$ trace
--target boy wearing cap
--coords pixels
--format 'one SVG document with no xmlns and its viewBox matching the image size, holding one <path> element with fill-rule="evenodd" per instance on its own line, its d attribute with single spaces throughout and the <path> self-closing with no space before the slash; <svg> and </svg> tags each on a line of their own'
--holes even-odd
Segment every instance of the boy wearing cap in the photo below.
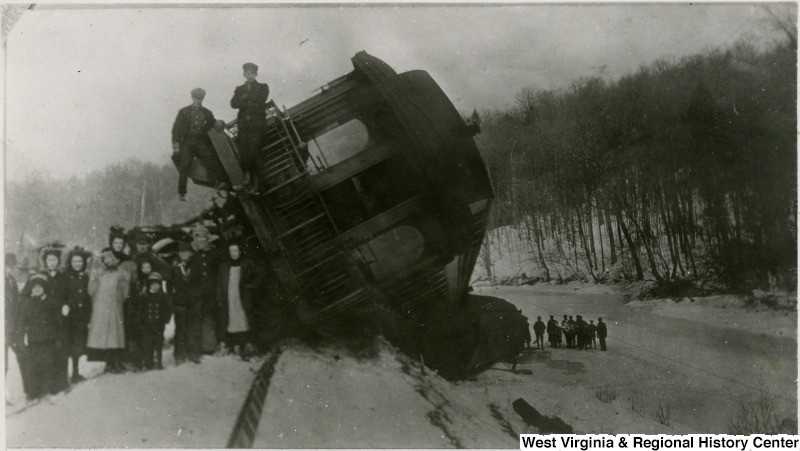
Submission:
<svg viewBox="0 0 800 451">
<path fill-rule="evenodd" d="M 163 337 L 165 326 L 171 317 L 171 313 L 168 296 L 162 290 L 163 277 L 157 272 L 152 272 L 147 279 L 148 287 L 146 292 L 139 295 L 136 304 L 139 309 L 139 313 L 141 332 L 141 346 L 140 367 L 152 370 L 154 366 L 154 352 L 156 356 L 155 368 L 163 370 L 162 359 Z"/>
<path fill-rule="evenodd" d="M 261 137 L 267 125 L 265 105 L 269 95 L 269 88 L 267 84 L 256 81 L 258 66 L 252 63 L 244 63 L 243 68 L 243 76 L 247 79 L 244 84 L 235 88 L 235 91 L 230 103 L 231 107 L 239 110 L 237 117 L 238 130 L 237 143 L 241 166 L 249 181 L 251 174 L 252 160 L 261 145 Z"/>
<path fill-rule="evenodd" d="M 207 134 L 213 127 L 221 131 L 225 122 L 216 120 L 212 112 L 201 105 L 205 95 L 205 91 L 199 87 L 191 91 L 192 104 L 179 110 L 172 129 L 172 146 L 173 152 L 172 159 L 176 164 L 180 173 L 178 191 L 181 200 L 185 200 L 187 180 L 193 157 L 197 157 L 209 173 L 215 173 L 217 166 L 213 157 L 212 144 Z"/>
<path fill-rule="evenodd" d="M 59 329 L 62 321 L 61 314 L 61 305 L 47 294 L 48 282 L 45 275 L 35 274 L 28 282 L 30 292 L 25 295 L 20 307 L 19 320 L 17 327 L 17 341 L 20 345 L 20 351 L 25 357 L 27 371 L 23 371 L 24 385 L 28 399 L 35 400 L 48 394 L 56 394 L 61 386 L 54 379 L 59 375 L 56 366 L 60 361 L 56 352 L 62 345 Z"/>
</svg>

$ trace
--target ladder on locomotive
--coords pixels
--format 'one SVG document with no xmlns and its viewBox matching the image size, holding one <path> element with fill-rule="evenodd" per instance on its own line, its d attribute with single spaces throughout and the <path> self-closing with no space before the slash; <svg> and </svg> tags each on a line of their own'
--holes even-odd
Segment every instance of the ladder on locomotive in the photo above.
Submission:
<svg viewBox="0 0 800 451">
<path fill-rule="evenodd" d="M 277 108 L 273 102 L 269 102 L 267 108 L 271 119 L 262 139 L 263 147 L 256 153 L 254 173 L 262 192 L 260 196 L 267 205 L 278 238 L 294 267 L 297 280 L 320 311 L 337 310 L 364 300 L 366 293 L 348 270 L 348 257 L 331 242 L 338 236 L 338 231 L 320 195 L 309 193 L 304 184 L 309 174 L 306 164 L 308 153 L 304 156 L 299 146 L 301 141 L 291 119 Z"/>
</svg>

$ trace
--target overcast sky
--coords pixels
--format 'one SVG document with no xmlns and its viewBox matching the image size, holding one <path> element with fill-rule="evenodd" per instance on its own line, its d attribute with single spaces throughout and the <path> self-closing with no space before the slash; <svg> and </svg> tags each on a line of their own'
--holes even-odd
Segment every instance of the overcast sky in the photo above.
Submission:
<svg viewBox="0 0 800 451">
<path fill-rule="evenodd" d="M 765 31 L 764 12 L 750 4 L 584 5 L 483 6 L 260 7 L 39 9 L 27 10 L 8 36 L 6 62 L 6 176 L 13 179 L 37 167 L 55 178 L 81 174 L 133 157 L 160 163 L 169 161 L 171 127 L 178 109 L 190 103 L 189 90 L 200 86 L 208 91 L 204 105 L 226 121 L 236 117 L 229 104 L 234 87 L 242 83 L 241 64 L 249 61 L 260 65 L 259 80 L 268 83 L 275 103 L 289 107 L 313 94 L 314 89 L 352 70 L 350 56 L 363 49 L 401 71 L 427 69 L 461 111 L 511 106 L 522 87 L 559 88 L 580 77 L 598 75 L 614 79 L 658 58 L 675 58 L 730 44 L 741 36 Z"/>
</svg>

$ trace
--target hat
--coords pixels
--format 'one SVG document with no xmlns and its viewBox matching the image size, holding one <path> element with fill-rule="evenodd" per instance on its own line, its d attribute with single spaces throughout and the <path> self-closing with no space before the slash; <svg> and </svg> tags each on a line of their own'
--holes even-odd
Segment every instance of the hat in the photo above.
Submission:
<svg viewBox="0 0 800 451">
<path fill-rule="evenodd" d="M 162 281 L 163 279 L 160 273 L 156 272 L 152 272 L 148 277 L 147 280 L 150 281 Z"/>
<path fill-rule="evenodd" d="M 136 244 L 148 244 L 148 245 L 152 243 L 152 240 L 150 236 L 146 234 L 143 234 L 139 235 L 136 241 Z"/>
<path fill-rule="evenodd" d="M 188 251 L 193 252 L 194 250 L 191 245 L 191 244 L 187 242 L 182 241 L 178 243 L 178 251 L 181 252 Z"/>
<path fill-rule="evenodd" d="M 247 62 L 249 63 L 247 63 L 243 64 L 243 70 L 246 71 L 250 70 L 256 72 L 258 71 L 258 67 L 256 64 Z"/>
<path fill-rule="evenodd" d="M 109 239 L 108 241 L 109 247 L 117 237 L 127 241 L 127 238 L 123 228 L 118 226 L 112 226 L 109 230 Z"/>
<path fill-rule="evenodd" d="M 41 256 L 42 261 L 45 261 L 46 259 L 49 255 L 54 255 L 60 260 L 62 253 L 61 249 L 54 247 L 44 247 L 46 248 L 42 249 Z"/>
<path fill-rule="evenodd" d="M 207 237 L 210 237 L 210 232 L 208 229 L 202 222 L 197 222 L 194 226 L 192 230 L 192 235 L 195 237 L 203 235 Z"/>
<path fill-rule="evenodd" d="M 200 88 L 196 88 L 191 91 L 191 94 L 192 98 L 197 98 L 201 99 L 205 97 L 206 93 L 205 89 Z"/>
<path fill-rule="evenodd" d="M 16 255 L 12 253 L 6 253 L 5 256 L 5 266 L 8 267 L 14 267 L 18 264 L 17 263 Z"/>
<path fill-rule="evenodd" d="M 35 274 L 29 279 L 28 283 L 31 289 L 34 285 L 38 284 L 45 288 L 47 287 L 47 277 L 41 274 Z"/>
</svg>

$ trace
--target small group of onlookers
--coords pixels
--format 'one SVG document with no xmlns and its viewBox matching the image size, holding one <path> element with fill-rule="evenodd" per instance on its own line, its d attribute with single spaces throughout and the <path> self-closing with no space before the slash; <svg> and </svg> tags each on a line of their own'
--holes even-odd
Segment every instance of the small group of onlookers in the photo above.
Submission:
<svg viewBox="0 0 800 451">
<path fill-rule="evenodd" d="M 561 348 L 562 343 L 566 341 L 566 347 L 578 350 L 585 350 L 596 348 L 598 339 L 601 351 L 606 351 L 607 326 L 600 317 L 596 325 L 592 319 L 587 323 L 580 314 L 574 320 L 572 316 L 564 315 L 560 324 L 552 315 L 546 325 L 539 315 L 533 327 L 536 338 L 534 343 L 538 349 L 544 349 L 544 334 L 547 333 L 549 343 L 551 348 Z"/>
</svg>

